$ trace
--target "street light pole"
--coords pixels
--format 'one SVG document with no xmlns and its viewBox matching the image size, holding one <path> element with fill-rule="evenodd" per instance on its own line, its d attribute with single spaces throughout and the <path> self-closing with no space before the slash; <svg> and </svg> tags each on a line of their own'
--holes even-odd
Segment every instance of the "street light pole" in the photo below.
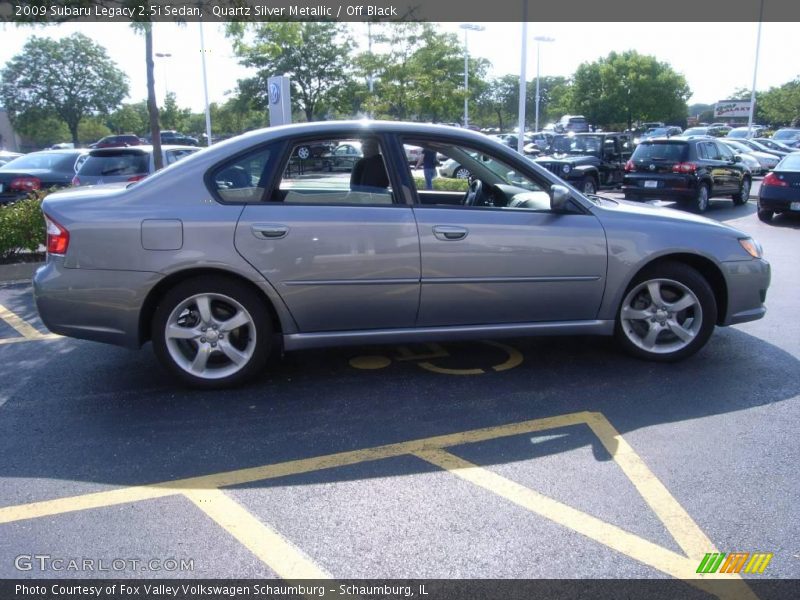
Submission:
<svg viewBox="0 0 800 600">
<path fill-rule="evenodd" d="M 207 143 L 207 147 L 212 144 L 210 109 L 208 97 L 208 86 L 206 64 L 203 25 L 202 21 L 199 21 L 201 51 L 204 92 L 205 112 Z"/>
<path fill-rule="evenodd" d="M 522 40 L 521 41 L 521 63 L 519 81 L 518 129 L 517 151 L 522 155 L 524 146 L 524 137 L 526 105 L 526 85 L 527 51 L 527 1 L 523 0 Z"/>
<path fill-rule="evenodd" d="M 535 131 L 539 132 L 539 119 L 540 97 L 540 42 L 553 42 L 555 38 L 544 36 L 536 36 L 533 38 L 537 43 L 537 66 L 536 85 L 535 108 Z"/>
<path fill-rule="evenodd" d="M 747 138 L 752 137 L 752 132 L 755 104 L 755 91 L 758 67 L 760 47 L 761 30 L 763 17 L 764 0 L 761 0 L 760 5 L 756 47 L 754 68 L 753 79 L 751 91 L 750 106 L 748 120 L 748 125 Z"/>
<path fill-rule="evenodd" d="M 465 128 L 469 126 L 468 101 L 468 61 L 469 57 L 468 48 L 468 31 L 481 31 L 485 30 L 485 27 L 478 25 L 466 23 L 460 25 L 460 28 L 464 30 L 464 107 L 463 124 Z"/>
<path fill-rule="evenodd" d="M 164 88 L 164 103 L 169 93 L 168 87 L 167 68 L 167 64 L 165 60 L 164 65 L 164 70 L 162 75 Z M 164 53 L 158 52 L 153 55 L 158 58 L 162 58 L 167 59 L 172 57 L 172 53 Z"/>
</svg>

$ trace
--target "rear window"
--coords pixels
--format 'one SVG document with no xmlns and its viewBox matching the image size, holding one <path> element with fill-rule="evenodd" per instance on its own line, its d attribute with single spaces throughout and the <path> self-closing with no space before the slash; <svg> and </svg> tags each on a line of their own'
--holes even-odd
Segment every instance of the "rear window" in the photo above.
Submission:
<svg viewBox="0 0 800 600">
<path fill-rule="evenodd" d="M 80 175 L 91 176 L 102 176 L 131 175 L 149 173 L 149 157 L 146 153 L 118 152 L 119 153 L 90 154 L 80 169 Z"/>
<path fill-rule="evenodd" d="M 688 155 L 688 144 L 680 142 L 668 142 L 643 142 L 637 147 L 632 156 L 633 160 L 650 161 L 663 161 L 680 162 L 685 161 Z"/>
<path fill-rule="evenodd" d="M 26 155 L 13 160 L 6 164 L 7 169 L 47 169 L 57 171 L 67 171 L 71 170 L 76 158 L 77 154 L 49 153 L 42 152 Z"/>
<path fill-rule="evenodd" d="M 776 168 L 776 170 L 785 170 L 800 171 L 800 153 L 795 154 L 791 154 L 785 157 L 782 161 Z"/>
</svg>

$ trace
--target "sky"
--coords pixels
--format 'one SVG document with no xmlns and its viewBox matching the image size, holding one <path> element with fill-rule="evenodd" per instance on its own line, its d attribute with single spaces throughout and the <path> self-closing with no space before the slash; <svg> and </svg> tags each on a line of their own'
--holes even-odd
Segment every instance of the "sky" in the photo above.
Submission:
<svg viewBox="0 0 800 600">
<path fill-rule="evenodd" d="M 727 98 L 736 88 L 749 88 L 752 84 L 758 23 L 528 23 L 527 80 L 536 76 L 536 36 L 552 37 L 554 41 L 540 44 L 540 75 L 545 76 L 570 76 L 581 63 L 598 59 L 613 51 L 636 50 L 656 57 L 684 75 L 693 93 L 689 103 L 713 103 Z M 139 101 L 146 97 L 143 37 L 136 35 L 126 23 L 72 23 L 36 28 L 0 24 L 0 67 L 18 53 L 33 35 L 59 38 L 80 31 L 107 49 L 108 54 L 128 76 L 131 92 L 127 101 Z M 200 44 L 200 23 L 189 23 L 184 26 L 157 22 L 154 26 L 154 51 L 172 56 L 156 59 L 156 93 L 160 100 L 166 91 L 175 92 L 179 104 L 200 113 L 204 106 Z M 763 23 L 756 90 L 765 90 L 800 76 L 800 38 L 797 34 L 797 23 Z M 520 73 L 522 23 L 482 23 L 486 30 L 468 33 L 469 55 L 486 58 L 492 63 L 491 76 Z M 224 102 L 240 78 L 248 77 L 252 72 L 238 65 L 229 40 L 225 38 L 222 23 L 203 23 L 210 102 Z M 350 24 L 354 38 L 366 48 L 367 25 L 362 23 Z M 436 25 L 443 31 L 456 32 L 463 41 L 463 32 L 457 23 L 441 23 Z"/>
</svg>

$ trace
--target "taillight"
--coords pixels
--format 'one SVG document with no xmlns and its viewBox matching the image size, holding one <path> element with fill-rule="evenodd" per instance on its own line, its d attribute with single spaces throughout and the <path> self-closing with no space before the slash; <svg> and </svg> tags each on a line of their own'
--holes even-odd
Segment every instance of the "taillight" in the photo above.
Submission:
<svg viewBox="0 0 800 600">
<path fill-rule="evenodd" d="M 76 187 L 81 185 L 80 179 L 79 179 L 77 175 L 76 175 L 72 178 L 71 183 L 71 185 Z"/>
<path fill-rule="evenodd" d="M 624 169 L 625 172 L 631 172 L 636 170 L 636 166 L 634 162 L 632 160 L 628 160 L 625 164 Z"/>
<path fill-rule="evenodd" d="M 63 255 L 66 253 L 69 243 L 69 232 L 62 226 L 45 214 L 44 216 L 46 224 L 47 242 L 47 252 L 50 254 Z"/>
<path fill-rule="evenodd" d="M 139 181 L 143 179 L 148 175 L 146 174 L 138 174 L 140 175 L 135 175 L 128 178 L 126 182 L 135 182 Z"/>
<path fill-rule="evenodd" d="M 675 173 L 695 173 L 697 169 L 697 164 L 692 162 L 680 162 L 673 165 L 672 172 Z"/>
<path fill-rule="evenodd" d="M 762 181 L 762 186 L 784 187 L 788 187 L 790 185 L 773 172 L 771 172 L 766 175 Z"/>
<path fill-rule="evenodd" d="M 41 181 L 39 178 L 30 176 L 24 176 L 20 177 L 17 177 L 11 180 L 9 186 L 12 191 L 17 191 L 28 192 L 38 190 L 41 188 Z"/>
</svg>

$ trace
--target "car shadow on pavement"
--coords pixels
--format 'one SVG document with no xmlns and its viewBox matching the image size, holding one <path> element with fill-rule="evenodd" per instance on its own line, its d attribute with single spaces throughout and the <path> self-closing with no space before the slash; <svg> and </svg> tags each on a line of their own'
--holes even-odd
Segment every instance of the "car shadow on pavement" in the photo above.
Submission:
<svg viewBox="0 0 800 600">
<path fill-rule="evenodd" d="M 789 400 L 800 394 L 800 361 L 789 353 L 735 328 L 719 329 L 698 355 L 675 365 L 644 362 L 622 355 L 610 339 L 589 337 L 539 338 L 501 341 L 522 353 L 522 363 L 499 373 L 490 367 L 502 358 L 493 347 L 473 343 L 447 344 L 449 357 L 438 362 L 444 367 L 484 365 L 479 375 L 450 375 L 426 370 L 415 360 L 397 360 L 397 348 L 382 347 L 303 351 L 272 361 L 271 370 L 253 384 L 236 390 L 200 391 L 177 387 L 156 362 L 148 346 L 141 353 L 72 340 L 15 344 L 4 347 L 4 388 L 0 396 L 0 477 L 120 485 L 139 485 L 318 456 L 582 411 L 600 411 L 622 435 L 644 428 L 748 410 Z M 527 445 L 526 459 L 570 450 L 581 436 L 566 436 Z M 9 486 L 0 495 L 0 506 L 41 499 L 34 490 L 22 480 L 19 490 Z M 362 370 L 351 367 L 349 360 L 360 355 L 389 355 L 389 364 L 382 369 Z M 522 460 L 518 452 L 496 453 L 491 460 L 498 462 Z M 609 454 L 598 443 L 593 447 L 597 461 L 609 460 Z M 336 469 L 320 472 L 319 477 L 335 479 L 344 476 Z"/>
</svg>

